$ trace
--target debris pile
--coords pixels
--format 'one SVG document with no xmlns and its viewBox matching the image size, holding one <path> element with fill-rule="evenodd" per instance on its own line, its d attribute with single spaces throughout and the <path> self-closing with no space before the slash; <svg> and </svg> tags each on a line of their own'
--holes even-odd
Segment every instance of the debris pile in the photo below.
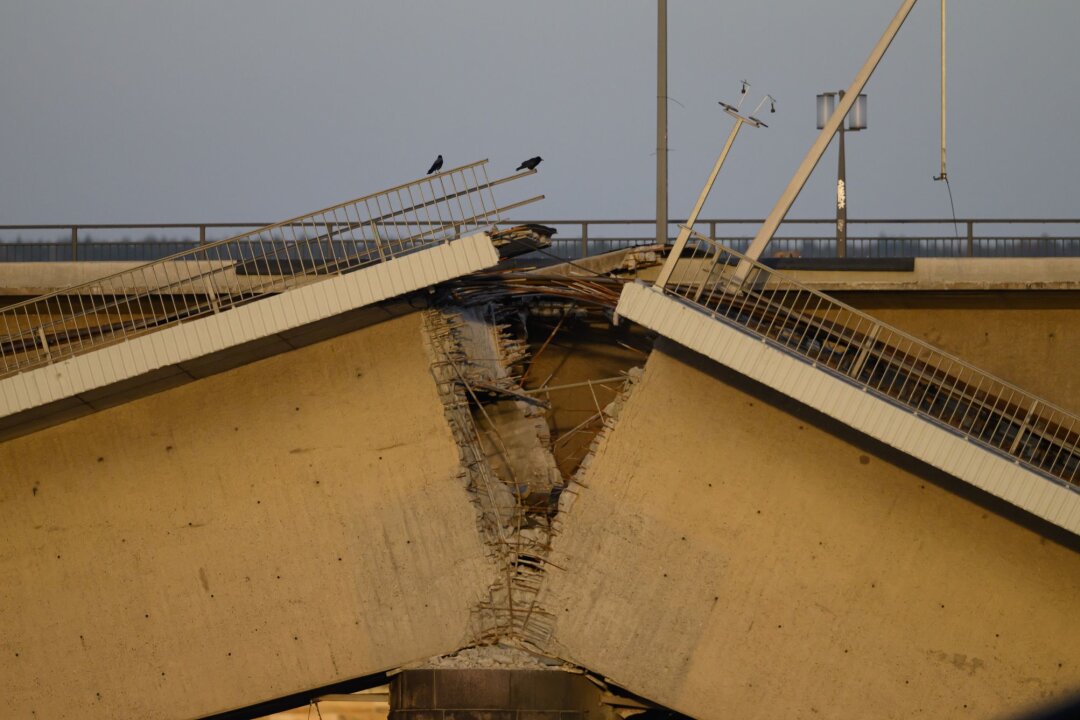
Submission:
<svg viewBox="0 0 1080 720">
<path fill-rule="evenodd" d="M 550 440 L 538 400 L 522 394 L 511 370 L 525 357 L 524 345 L 507 329 L 505 308 L 493 305 L 480 308 L 453 308 L 425 311 L 425 326 L 433 357 L 432 370 L 443 398 L 446 415 L 459 446 L 464 480 L 477 505 L 479 528 L 499 567 L 499 578 L 473 612 L 473 644 L 490 644 L 509 637 L 539 649 L 549 644 L 554 628 L 554 615 L 538 606 L 537 596 L 544 582 L 545 559 L 550 550 L 551 520 L 563 482 L 548 448 Z"/>
<path fill-rule="evenodd" d="M 505 643 L 499 643 L 491 645 L 478 647 L 468 647 L 449 655 L 431 658 L 413 666 L 408 669 L 469 669 L 488 668 L 495 669 L 575 671 L 574 667 L 558 659 L 536 654 Z"/>
<path fill-rule="evenodd" d="M 524 386 L 526 376 L 566 322 L 610 321 L 623 281 L 605 275 L 588 278 L 538 275 L 505 270 L 472 276 L 444 287 L 435 299 L 434 308 L 424 311 L 425 338 L 432 358 L 431 369 L 443 401 L 445 414 L 459 447 L 462 479 L 477 509 L 478 528 L 496 567 L 496 580 L 473 608 L 468 645 L 480 647 L 504 643 L 542 653 L 552 645 L 556 615 L 544 607 L 543 592 L 547 573 L 556 567 L 551 561 L 555 522 L 572 467 L 561 469 L 552 450 L 573 437 L 583 453 L 589 447 L 582 434 L 612 427 L 622 400 L 603 405 L 596 390 L 614 382 L 609 391 L 619 393 L 618 383 L 633 383 L 637 378 L 610 377 L 556 386 L 545 379 L 533 390 Z M 554 391 L 586 386 L 597 413 L 576 428 L 563 428 L 561 437 L 553 442 L 549 401 Z M 560 318 L 543 343 L 528 344 L 529 318 Z M 483 662 L 496 662 L 486 653 Z"/>
</svg>

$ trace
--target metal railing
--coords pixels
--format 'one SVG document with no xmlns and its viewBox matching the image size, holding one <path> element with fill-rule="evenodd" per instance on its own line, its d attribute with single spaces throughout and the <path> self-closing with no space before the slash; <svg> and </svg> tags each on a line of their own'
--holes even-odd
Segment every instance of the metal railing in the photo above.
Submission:
<svg viewBox="0 0 1080 720">
<path fill-rule="evenodd" d="M 536 172 L 528 171 L 490 182 L 486 176 L 485 160 L 432 175 L 426 178 L 173 255 L 157 261 L 0 309 L 0 378 L 154 330 L 215 313 L 331 275 L 337 275 L 449 241 L 469 231 L 488 227 L 499 219 L 500 212 L 541 198 L 535 198 L 499 208 L 493 196 L 492 187 Z"/>
<path fill-rule="evenodd" d="M 822 370 L 863 387 L 885 401 L 897 404 L 1080 492 L 1080 418 L 923 341 L 775 271 L 712 239 L 694 232 L 664 291 L 815 365 Z M 751 268 L 743 283 L 737 282 L 736 267 L 745 260 Z"/>
<path fill-rule="evenodd" d="M 1080 256 L 1080 219 L 966 218 L 956 220 L 907 218 L 849 220 L 850 229 L 862 233 L 848 236 L 847 257 L 1027 257 Z M 189 250 L 235 232 L 264 226 L 268 223 L 143 223 L 133 224 L 0 225 L 0 262 L 89 260 L 94 261 L 150 261 Z M 628 219 L 524 219 L 505 222 L 523 223 L 532 222 L 553 226 L 559 230 L 548 253 L 562 259 L 574 259 L 654 242 L 655 221 Z M 838 257 L 833 219 L 789 219 L 782 227 L 786 235 L 772 239 L 767 254 L 806 257 Z M 735 249 L 745 249 L 761 219 L 700 219 L 694 229 Z M 154 231 L 150 236 L 132 240 L 132 231 Z M 673 231 L 684 221 L 673 221 Z"/>
</svg>

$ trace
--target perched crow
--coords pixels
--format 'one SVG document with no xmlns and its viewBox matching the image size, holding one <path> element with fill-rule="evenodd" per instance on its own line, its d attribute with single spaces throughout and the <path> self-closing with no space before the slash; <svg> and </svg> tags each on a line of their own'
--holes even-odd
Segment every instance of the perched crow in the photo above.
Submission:
<svg viewBox="0 0 1080 720">
<path fill-rule="evenodd" d="M 431 166 L 427 173 L 429 175 L 434 173 L 438 171 L 442 168 L 443 164 L 443 157 L 440 153 Z"/>
<path fill-rule="evenodd" d="M 517 168 L 519 171 L 523 169 L 534 170 L 541 163 L 542 159 L 540 156 L 536 156 L 524 161 Z"/>
</svg>

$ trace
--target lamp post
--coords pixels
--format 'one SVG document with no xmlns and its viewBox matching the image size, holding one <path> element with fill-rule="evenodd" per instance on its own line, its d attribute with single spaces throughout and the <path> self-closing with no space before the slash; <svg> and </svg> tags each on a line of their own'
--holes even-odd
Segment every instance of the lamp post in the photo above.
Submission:
<svg viewBox="0 0 1080 720">
<path fill-rule="evenodd" d="M 713 186 L 740 129 L 744 123 L 756 128 L 769 127 L 753 114 L 742 114 L 740 110 L 742 103 L 746 96 L 749 83 L 743 80 L 739 104 L 735 106 L 719 101 L 726 114 L 735 119 L 735 123 L 719 156 L 686 222 L 681 228 L 653 287 L 663 289 L 669 280 L 687 242 L 701 210 L 710 193 Z M 766 95 L 754 110 L 754 114 L 768 102 L 770 106 L 770 112 L 775 113 L 775 99 L 770 95 Z"/>
<path fill-rule="evenodd" d="M 845 124 L 841 121 L 838 126 L 839 144 L 838 175 L 836 190 L 836 223 L 837 257 L 846 257 L 847 223 L 847 196 L 845 146 Z M 817 129 L 822 130 L 835 110 L 837 97 L 842 100 L 846 92 L 842 91 L 825 93 L 817 95 Z M 867 128 L 867 95 L 859 94 L 847 118 L 847 131 L 854 132 Z"/>
<path fill-rule="evenodd" d="M 657 43 L 657 110 L 656 132 L 657 136 L 656 161 L 656 244 L 666 245 L 668 241 L 668 163 L 667 78 L 667 0 L 658 0 Z"/>
</svg>

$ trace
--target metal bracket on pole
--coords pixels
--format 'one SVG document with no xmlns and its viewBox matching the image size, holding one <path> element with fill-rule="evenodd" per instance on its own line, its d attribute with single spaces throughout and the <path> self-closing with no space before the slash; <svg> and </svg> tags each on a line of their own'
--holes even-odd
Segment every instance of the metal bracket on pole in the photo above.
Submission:
<svg viewBox="0 0 1080 720">
<path fill-rule="evenodd" d="M 825 151 L 831 140 L 846 117 L 915 4 L 917 0 L 903 0 L 902 5 L 840 101 L 832 116 L 828 120 L 784 191 L 745 253 L 746 259 L 741 260 L 730 281 L 736 285 L 745 279 L 751 268 L 750 261 L 756 261 L 775 233 Z"/>
</svg>

